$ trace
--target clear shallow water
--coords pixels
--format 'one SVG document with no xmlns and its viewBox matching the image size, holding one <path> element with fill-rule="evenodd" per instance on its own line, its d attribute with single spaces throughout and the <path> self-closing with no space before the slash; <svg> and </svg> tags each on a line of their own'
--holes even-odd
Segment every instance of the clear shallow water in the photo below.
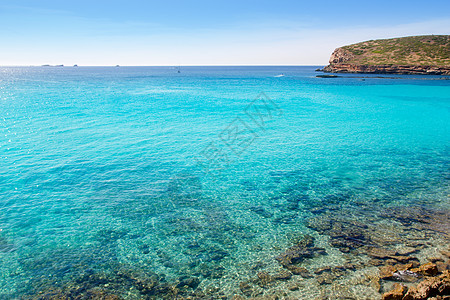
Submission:
<svg viewBox="0 0 450 300">
<path fill-rule="evenodd" d="M 313 265 L 341 263 L 345 260 L 339 251 L 327 244 L 326 238 L 307 227 L 307 221 L 317 209 L 338 206 L 337 215 L 353 214 L 369 222 L 376 222 L 368 218 L 391 207 L 417 207 L 444 210 L 449 209 L 450 111 L 450 81 L 438 77 L 398 76 L 394 79 L 369 76 L 364 81 L 352 75 L 331 79 L 315 78 L 314 67 L 185 67 L 180 74 L 170 67 L 70 68 L 0 68 L 0 296 L 7 299 L 36 294 L 51 287 L 66 287 L 87 274 L 109 273 L 124 269 L 162 276 L 166 282 L 177 282 L 188 277 L 198 278 L 198 289 L 209 289 L 229 295 L 240 292 L 239 283 L 256 275 L 255 264 L 263 270 L 275 271 L 281 268 L 274 258 L 304 234 L 312 234 L 328 252 L 328 256 L 307 262 Z M 207 172 L 197 164 L 211 154 L 211 143 L 220 147 L 237 117 L 254 131 L 245 137 L 258 137 L 244 149 L 239 155 L 229 152 L 222 169 Z M 262 91 L 277 107 L 261 128 L 254 125 L 245 110 Z M 138 291 L 118 291 L 123 297 L 138 298 Z"/>
</svg>

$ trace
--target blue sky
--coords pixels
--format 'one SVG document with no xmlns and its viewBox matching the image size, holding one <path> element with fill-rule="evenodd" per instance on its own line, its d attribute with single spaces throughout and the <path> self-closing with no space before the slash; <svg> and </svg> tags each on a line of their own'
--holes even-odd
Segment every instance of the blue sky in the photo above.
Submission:
<svg viewBox="0 0 450 300">
<path fill-rule="evenodd" d="M 365 40 L 409 35 L 432 34 L 450 34 L 450 1 L 301 1 L 279 0 L 275 1 L 215 0 L 176 1 L 98 0 L 0 0 L 0 65 L 39 65 L 43 64 L 88 65 L 307 65 L 325 65 L 332 51 L 339 46 Z"/>
</svg>

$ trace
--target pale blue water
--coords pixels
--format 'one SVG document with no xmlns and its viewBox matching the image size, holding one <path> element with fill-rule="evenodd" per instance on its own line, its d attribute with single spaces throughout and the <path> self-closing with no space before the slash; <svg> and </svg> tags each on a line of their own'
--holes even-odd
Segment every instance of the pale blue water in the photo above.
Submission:
<svg viewBox="0 0 450 300">
<path fill-rule="evenodd" d="M 445 210 L 449 208 L 450 116 L 450 81 L 438 77 L 394 76 L 398 79 L 370 77 L 363 80 L 352 75 L 331 79 L 315 78 L 314 67 L 184 67 L 179 75 L 173 67 L 101 67 L 57 68 L 32 67 L 28 68 L 0 68 L 0 299 L 14 299 L 53 287 L 63 286 L 86 273 L 110 272 L 120 269 L 157 273 L 169 283 L 189 275 L 200 279 L 199 289 L 214 284 L 223 291 L 237 292 L 242 279 L 254 276 L 249 267 L 262 260 L 269 269 L 278 267 L 273 258 L 291 245 L 292 234 L 311 233 L 304 223 L 314 209 L 335 205 L 350 207 L 356 212 L 363 202 L 381 210 L 391 206 L 418 206 Z M 211 142 L 223 148 L 224 131 L 238 118 L 253 130 L 249 137 L 255 137 L 239 155 L 230 152 L 222 169 L 206 173 L 196 161 L 204 161 Z M 256 127 L 244 110 L 263 91 L 277 107 L 261 127 Z M 132 298 L 136 296 L 120 291 L 122 296 Z"/>
</svg>

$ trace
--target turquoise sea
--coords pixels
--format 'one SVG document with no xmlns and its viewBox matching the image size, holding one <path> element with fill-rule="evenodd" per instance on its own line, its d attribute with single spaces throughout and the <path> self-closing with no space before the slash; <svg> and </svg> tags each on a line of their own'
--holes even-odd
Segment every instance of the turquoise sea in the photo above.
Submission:
<svg viewBox="0 0 450 300">
<path fill-rule="evenodd" d="M 358 299 L 376 299 L 383 290 L 365 279 L 378 268 L 369 264 L 368 247 L 391 249 L 418 247 L 415 254 L 420 261 L 448 247 L 450 194 L 450 80 L 437 76 L 344 74 L 337 78 L 316 78 L 315 67 L 182 67 L 179 74 L 173 67 L 1 67 L 0 72 L 0 299 L 184 299 L 237 299 L 278 296 L 288 299 L 337 299 L 343 297 Z M 297 274 L 279 258 L 306 236 L 314 238 L 314 246 L 294 263 L 311 274 Z M 327 282 L 321 282 L 317 268 L 355 264 Z"/>
</svg>

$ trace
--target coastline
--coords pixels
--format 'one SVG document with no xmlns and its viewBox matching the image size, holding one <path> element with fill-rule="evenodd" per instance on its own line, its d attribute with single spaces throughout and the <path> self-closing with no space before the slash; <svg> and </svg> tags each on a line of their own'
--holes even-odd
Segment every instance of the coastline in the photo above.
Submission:
<svg viewBox="0 0 450 300">
<path fill-rule="evenodd" d="M 341 63 L 337 64 L 331 64 L 324 67 L 321 71 L 328 73 L 348 73 L 383 74 L 388 74 L 411 75 L 450 75 L 450 67 L 442 66 L 431 66 L 409 65 L 361 65 L 345 63 Z"/>
</svg>

